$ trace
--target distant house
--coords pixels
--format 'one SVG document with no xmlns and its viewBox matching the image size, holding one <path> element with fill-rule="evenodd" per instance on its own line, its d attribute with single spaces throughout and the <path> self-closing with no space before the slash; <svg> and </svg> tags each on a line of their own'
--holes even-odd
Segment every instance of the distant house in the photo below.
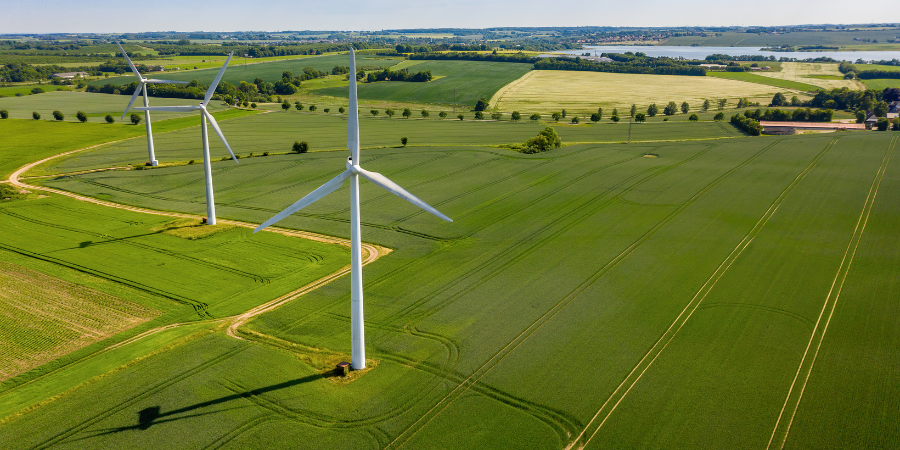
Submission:
<svg viewBox="0 0 900 450">
<path fill-rule="evenodd" d="M 716 71 L 719 70 L 724 70 L 728 67 L 726 65 L 716 64 L 700 64 L 701 67 L 705 67 L 708 70 Z"/>
<path fill-rule="evenodd" d="M 866 113 L 866 118 L 864 122 L 866 130 L 867 129 L 872 129 L 872 128 L 877 122 L 877 116 L 871 110 L 867 110 Z"/>
<path fill-rule="evenodd" d="M 836 131 L 863 130 L 869 125 L 859 124 L 824 122 L 799 122 L 777 121 L 758 121 L 763 129 L 764 134 L 776 135 L 795 134 L 798 130 L 803 131 L 819 131 L 823 132 Z"/>
<path fill-rule="evenodd" d="M 89 75 L 87 72 L 69 72 L 67 73 L 55 73 L 54 72 L 53 77 L 57 78 L 72 79 L 76 77 L 76 76 L 85 77 Z"/>
<path fill-rule="evenodd" d="M 771 66 L 765 66 L 761 69 L 765 71 L 771 70 Z"/>
<path fill-rule="evenodd" d="M 750 70 L 753 71 L 760 71 L 763 70 L 759 67 L 750 67 Z"/>
<path fill-rule="evenodd" d="M 886 116 L 889 120 L 896 119 L 894 118 L 900 117 L 900 101 L 893 101 L 889 106 L 889 110 Z"/>
</svg>

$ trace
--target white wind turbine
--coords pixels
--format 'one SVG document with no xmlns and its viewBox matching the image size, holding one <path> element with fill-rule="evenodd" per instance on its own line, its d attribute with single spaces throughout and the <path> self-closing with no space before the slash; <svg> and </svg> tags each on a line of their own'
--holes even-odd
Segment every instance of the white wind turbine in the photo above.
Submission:
<svg viewBox="0 0 900 450">
<path fill-rule="evenodd" d="M 254 234 L 320 199 L 339 188 L 347 178 L 351 180 L 351 203 L 350 207 L 351 221 L 351 342 L 352 354 L 351 365 L 354 370 L 365 369 L 362 270 L 359 200 L 359 177 L 364 178 L 378 186 L 412 203 L 422 209 L 448 222 L 452 220 L 379 173 L 371 172 L 362 169 L 359 164 L 359 131 L 355 57 L 355 52 L 351 48 L 350 79 L 349 92 L 348 145 L 350 156 L 346 163 L 346 170 L 342 173 L 256 228 Z"/>
<path fill-rule="evenodd" d="M 122 47 L 121 44 L 117 43 L 122 53 L 134 74 L 138 77 L 139 83 L 128 105 L 122 115 L 120 120 L 124 120 L 127 113 L 138 96 L 143 92 L 143 99 L 144 107 L 149 107 L 148 101 L 147 84 L 188 84 L 184 81 L 179 81 L 155 79 L 148 79 L 143 77 L 139 72 Z M 149 163 L 153 166 L 157 166 L 158 162 L 155 157 L 155 153 L 151 128 L 150 113 L 145 110 L 145 122 L 148 144 Z"/>
<path fill-rule="evenodd" d="M 207 122 L 212 126 L 231 155 L 232 159 L 237 163 L 238 161 L 223 134 L 215 119 L 206 109 L 209 102 L 233 55 L 232 51 L 228 58 L 207 90 L 204 100 L 198 106 L 171 106 L 149 107 L 136 107 L 135 110 L 150 111 L 181 112 L 185 112 L 200 111 L 203 152 L 206 186 L 207 208 L 207 225 L 216 225 L 214 197 L 213 191 Z"/>
</svg>

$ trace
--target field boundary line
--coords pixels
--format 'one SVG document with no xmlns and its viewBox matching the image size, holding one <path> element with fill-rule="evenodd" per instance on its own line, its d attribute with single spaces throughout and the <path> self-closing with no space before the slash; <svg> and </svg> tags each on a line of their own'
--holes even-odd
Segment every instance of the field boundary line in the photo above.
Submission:
<svg viewBox="0 0 900 450">
<path fill-rule="evenodd" d="M 763 215 L 732 251 L 710 276 L 669 327 L 613 392 L 582 431 L 565 449 L 573 449 L 589 430 L 593 424 L 614 400 L 607 413 L 587 439 L 579 448 L 584 448 L 595 436 L 628 394 L 667 347 L 698 308 L 701 303 L 725 273 L 739 257 L 775 213 L 780 205 L 796 185 L 800 183 L 838 139 L 835 138 L 797 175 L 772 203 Z M 767 149 L 771 148 L 780 141 L 768 145 Z M 619 394 L 629 381 L 631 381 L 627 388 Z"/>
<path fill-rule="evenodd" d="M 766 449 L 772 448 L 777 436 L 783 433 L 779 438 L 780 442 L 776 448 L 783 449 L 785 445 L 794 419 L 797 412 L 823 341 L 831 320 L 857 250 L 863 235 L 888 164 L 897 142 L 897 136 L 894 136 L 889 144 L 879 168 L 876 173 L 843 257 L 807 345 L 777 420 Z M 816 348 L 806 368 L 802 384 L 794 402 L 792 398 L 799 378 L 807 365 L 807 359 L 810 350 L 814 343 Z M 786 410 L 791 410 L 789 421 L 783 427 L 782 423 Z M 822 319 L 830 305 L 830 310 L 824 325 L 819 332 Z"/>
</svg>

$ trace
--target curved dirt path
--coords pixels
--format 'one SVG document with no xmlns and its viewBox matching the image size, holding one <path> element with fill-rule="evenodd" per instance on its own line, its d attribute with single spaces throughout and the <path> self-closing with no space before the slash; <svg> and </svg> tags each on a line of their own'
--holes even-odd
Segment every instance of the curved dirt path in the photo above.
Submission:
<svg viewBox="0 0 900 450">
<path fill-rule="evenodd" d="M 231 337 L 243 340 L 237 333 L 237 329 L 259 315 L 273 310 L 350 272 L 350 266 L 348 265 L 339 270 L 282 296 L 240 314 L 212 320 L 175 323 L 155 328 L 113 345 L 95 354 L 103 353 L 123 346 L 160 332 L 178 327 L 206 323 L 229 322 L 226 334 Z M 20 188 L 57 194 L 78 200 L 103 206 L 136 212 L 176 218 L 187 218 L 201 220 L 204 216 L 156 210 L 115 203 L 52 188 L 27 184 L 22 181 L 22 175 L 37 166 L 54 159 L 124 140 L 125 139 L 103 143 L 62 153 L 33 162 L 21 167 L 11 174 L 5 182 Z M 287 236 L 350 247 L 350 240 L 311 232 L 274 227 L 268 227 L 265 231 L 277 233 Z M 361 245 L 363 253 L 362 265 L 366 265 L 391 252 L 389 248 L 363 242 Z M 218 223 L 234 226 L 255 229 L 259 224 L 223 219 L 218 219 Z"/>
</svg>

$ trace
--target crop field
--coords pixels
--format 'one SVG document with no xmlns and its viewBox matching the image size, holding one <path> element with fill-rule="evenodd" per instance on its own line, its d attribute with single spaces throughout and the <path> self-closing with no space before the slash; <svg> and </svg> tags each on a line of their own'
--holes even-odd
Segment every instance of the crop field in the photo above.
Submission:
<svg viewBox="0 0 900 450">
<path fill-rule="evenodd" d="M 74 379 L 45 394 L 32 383 L 0 391 L 0 448 L 248 448 L 300 441 L 308 448 L 686 448 L 884 448 L 899 440 L 900 392 L 897 293 L 900 265 L 897 204 L 900 188 L 899 133 L 882 132 L 747 138 L 718 123 L 662 122 L 633 127 L 655 132 L 658 142 L 619 144 L 622 124 L 556 126 L 565 143 L 583 142 L 533 156 L 488 146 L 493 140 L 519 142 L 544 124 L 368 118 L 361 123 L 364 144 L 363 161 L 365 168 L 382 173 L 455 219 L 448 225 L 368 183 L 361 184 L 363 239 L 394 250 L 365 269 L 367 349 L 374 368 L 349 383 L 329 376 L 318 362 L 349 352 L 349 288 L 342 278 L 248 322 L 233 339 L 206 322 L 162 332 L 76 364 L 43 382 Z M 306 254 L 332 251 L 324 261 L 343 261 L 345 250 L 280 236 L 231 228 L 191 241 L 172 219 L 90 205 L 55 196 L 0 205 L 0 226 L 31 252 L 81 264 L 206 303 L 212 316 L 223 317 L 306 282 Z M 219 216 L 259 223 L 343 170 L 344 152 L 322 152 L 214 162 Z M 29 181 L 123 204 L 188 213 L 203 211 L 200 166 L 180 165 L 153 169 L 72 174 Z M 240 154 L 290 140 L 305 131 L 314 148 L 339 148 L 347 130 L 342 117 L 293 112 L 239 117 L 221 124 Z M 347 238 L 347 186 L 280 222 L 282 226 Z M 40 172 L 108 167 L 140 140 L 134 139 L 73 155 Z M 170 312 L 139 327 L 192 314 L 157 298 L 142 305 Z M 196 128 L 166 133 L 165 146 L 196 145 Z M 276 274 L 268 285 L 240 277 L 242 273 Z M 417 146 L 396 148 L 388 142 L 405 132 Z M 79 386 L 30 412 L 23 408 Z M 266 138 L 260 130 L 284 136 Z"/>
<path fill-rule="evenodd" d="M 707 76 L 763 84 L 780 88 L 809 92 L 818 90 L 821 87 L 803 82 L 793 81 L 791 80 L 759 75 L 754 73 L 744 72 L 718 72 L 713 71 L 707 72 Z"/>
<path fill-rule="evenodd" d="M 48 92 L 48 93 L 18 97 L 0 98 L 0 109 L 8 109 L 10 118 L 25 119 L 32 119 L 32 112 L 37 111 L 41 116 L 41 120 L 54 120 L 51 112 L 58 110 L 64 114 L 64 121 L 73 122 L 79 122 L 75 115 L 79 111 L 84 111 L 88 116 L 88 122 L 94 122 L 105 123 L 104 117 L 108 114 L 112 115 L 116 122 L 120 122 L 121 115 L 130 100 L 130 96 L 80 92 Z M 149 101 L 151 106 L 169 106 L 198 104 L 199 100 L 194 100 L 171 98 L 153 98 Z M 183 117 L 190 114 L 163 112 L 151 112 L 151 121 Z M 218 102 L 210 102 L 209 111 L 220 111 L 226 108 Z M 143 106 L 143 99 L 137 99 L 132 107 Z M 130 110 L 129 115 L 133 112 L 138 114 L 143 118 L 143 112 Z M 127 115 L 124 122 L 131 124 Z"/>
<path fill-rule="evenodd" d="M 383 116 L 375 117 L 361 117 L 361 143 L 364 148 L 400 146 L 400 137 L 409 137 L 408 148 L 424 146 L 475 145 L 497 145 L 523 142 L 549 125 L 554 126 L 564 142 L 625 142 L 628 138 L 628 124 L 605 121 L 599 124 L 583 123 L 575 126 L 565 123 L 523 121 L 510 123 L 508 118 L 496 121 L 387 118 Z M 241 159 L 238 165 L 231 161 L 218 161 L 229 154 L 218 139 L 210 139 L 210 151 L 216 170 L 232 171 L 239 166 L 260 164 L 259 158 L 264 152 L 287 153 L 296 140 L 308 141 L 311 151 L 346 151 L 346 116 L 290 111 L 280 111 L 220 121 L 220 125 L 236 154 L 246 157 L 253 153 L 254 159 Z M 47 175 L 137 164 L 146 159 L 146 142 L 142 135 L 134 138 L 106 145 L 54 160 L 34 171 L 33 175 Z M 706 121 L 685 125 L 667 122 L 636 124 L 630 129 L 633 141 L 654 141 L 740 137 L 744 134 L 729 124 Z M 199 129 L 193 127 L 166 133 L 155 133 L 154 142 L 158 159 L 162 162 L 199 163 L 202 159 Z M 202 165 L 179 167 L 185 175 L 202 173 Z M 302 164 L 308 155 L 288 155 L 293 164 Z M 437 111 L 431 111 L 431 117 L 437 116 Z M 116 176 L 108 172 L 104 176 Z"/>
<path fill-rule="evenodd" d="M 785 90 L 775 87 L 741 81 L 711 77 L 701 77 L 566 71 L 547 70 L 530 72 L 501 89 L 491 99 L 490 104 L 504 111 L 511 111 L 548 113 L 562 108 L 581 114 L 589 114 L 596 111 L 597 107 L 603 107 L 607 114 L 615 107 L 619 108 L 621 115 L 632 104 L 636 104 L 644 111 L 650 103 L 656 103 L 661 111 L 670 100 L 680 104 L 685 101 L 697 106 L 707 99 L 753 97 L 770 97 L 776 92 Z"/>
<path fill-rule="evenodd" d="M 365 268 L 367 354 L 372 369 L 348 381 L 327 371 L 350 353 L 349 283 L 342 277 L 259 315 L 231 333 L 220 320 L 285 295 L 346 266 L 347 248 L 224 224 L 208 229 L 189 219 L 141 213 L 78 201 L 59 195 L 0 202 L 0 284 L 20 290 L 32 303 L 44 293 L 86 292 L 106 305 L 127 301 L 138 320 L 116 320 L 126 330 L 0 383 L 0 448 L 250 448 L 302 443 L 303 448 L 611 448 L 890 448 L 900 440 L 900 390 L 897 292 L 900 288 L 900 212 L 900 132 L 861 132 L 750 138 L 724 122 L 686 122 L 682 114 L 631 127 L 633 144 L 626 144 L 628 123 L 566 124 L 498 121 L 452 120 L 372 117 L 362 110 L 362 166 L 384 174 L 455 220 L 447 224 L 367 182 L 361 183 L 362 239 L 393 250 Z M 66 145 L 62 130 L 31 156 L 0 140 L 0 162 L 6 171 L 41 157 L 106 141 L 118 141 L 52 160 L 26 174 L 26 182 L 135 207 L 197 215 L 205 213 L 201 166 L 198 129 L 185 118 L 162 121 L 155 140 L 160 161 L 175 164 L 147 170 L 88 171 L 142 161 L 146 150 L 141 127 L 20 120 L 0 121 L 0 127 L 34 141 L 47 129 L 72 130 L 81 141 Z M 293 111 L 258 114 L 228 110 L 220 123 L 241 162 L 220 161 L 226 150 L 211 137 L 218 214 L 222 218 L 260 223 L 344 170 L 347 116 Z M 347 185 L 280 223 L 281 227 L 348 238 Z M 526 156 L 496 145 L 522 141 L 553 124 L 566 147 Z M 311 153 L 258 156 L 264 151 L 284 153 L 296 139 L 310 142 Z M 771 87 L 710 77 L 677 78 L 758 89 Z M 11 279 L 7 272 L 42 280 L 42 288 Z M 673 98 L 652 101 L 700 104 L 705 97 Z M 10 309 L 0 293 L 0 321 Z M 409 147 L 399 147 L 399 136 L 409 136 Z"/>
<path fill-rule="evenodd" d="M 253 82 L 257 77 L 269 82 L 274 82 L 281 79 L 283 71 L 290 71 L 295 75 L 299 75 L 305 67 L 309 67 L 330 73 L 334 65 L 349 66 L 349 55 L 329 55 L 303 58 L 285 59 L 257 64 L 252 60 L 246 60 L 250 63 L 243 64 L 244 58 L 234 58 L 222 79 L 237 86 L 242 81 Z M 162 78 L 178 81 L 190 81 L 196 79 L 202 84 L 208 85 L 213 80 L 226 58 L 220 56 L 221 62 L 213 68 L 174 72 L 172 71 L 153 75 Z M 390 67 L 400 62 L 402 58 L 359 55 L 357 59 L 357 67 L 369 66 L 381 68 Z M 116 85 L 123 85 L 136 81 L 133 75 L 92 81 L 88 84 L 101 85 L 109 83 Z"/>
<path fill-rule="evenodd" d="M 480 97 L 489 99 L 504 86 L 518 79 L 533 69 L 532 64 L 464 61 L 443 61 L 411 60 L 399 64 L 391 70 L 407 69 L 412 73 L 420 71 L 431 71 L 433 76 L 441 78 L 426 83 L 412 82 L 382 82 L 361 84 L 358 88 L 359 99 L 390 101 L 415 101 L 424 103 L 448 105 L 453 104 L 464 105 L 471 109 Z M 314 91 L 318 94 L 341 97 L 347 97 L 347 87 L 333 87 Z"/>
<path fill-rule="evenodd" d="M 866 79 L 864 80 L 860 80 L 865 86 L 868 89 L 873 89 L 882 90 L 886 88 L 895 88 L 900 87 L 900 79 Z"/>
<path fill-rule="evenodd" d="M 756 46 L 801 45 L 823 45 L 860 47 L 865 45 L 879 47 L 886 49 L 896 48 L 896 45 L 886 44 L 862 44 L 853 38 L 868 39 L 876 39 L 883 43 L 890 39 L 896 39 L 897 29 L 878 30 L 874 29 L 862 30 L 844 31 L 830 30 L 826 32 L 801 31 L 784 33 L 776 35 L 764 33 L 760 34 L 756 33 L 724 32 L 712 34 L 707 37 L 699 36 L 681 36 L 670 38 L 657 45 L 665 45 L 734 46 L 738 47 L 745 46 L 752 47 Z M 816 52 L 810 52 L 810 57 L 816 57 Z M 777 52 L 772 53 L 778 58 Z"/>
<path fill-rule="evenodd" d="M 32 95 L 31 93 L 34 88 L 42 88 L 45 92 L 60 91 L 60 90 L 65 91 L 72 90 L 74 87 L 67 86 L 45 85 L 30 84 L 28 85 L 23 85 L 0 87 L 0 98 L 5 97 L 11 97 L 20 94 L 23 96 Z"/>
<path fill-rule="evenodd" d="M 155 317 L 159 312 L 105 293 L 56 278 L 13 264 L 0 262 L 0 381 L 4 380 L 97 341 L 107 338 Z"/>
<path fill-rule="evenodd" d="M 860 89 L 859 84 L 852 80 L 843 80 L 843 74 L 837 70 L 838 64 L 830 63 L 810 63 L 784 62 L 780 72 L 759 72 L 758 75 L 782 80 L 811 84 L 826 89 L 842 88 L 846 87 L 850 89 Z"/>
</svg>

